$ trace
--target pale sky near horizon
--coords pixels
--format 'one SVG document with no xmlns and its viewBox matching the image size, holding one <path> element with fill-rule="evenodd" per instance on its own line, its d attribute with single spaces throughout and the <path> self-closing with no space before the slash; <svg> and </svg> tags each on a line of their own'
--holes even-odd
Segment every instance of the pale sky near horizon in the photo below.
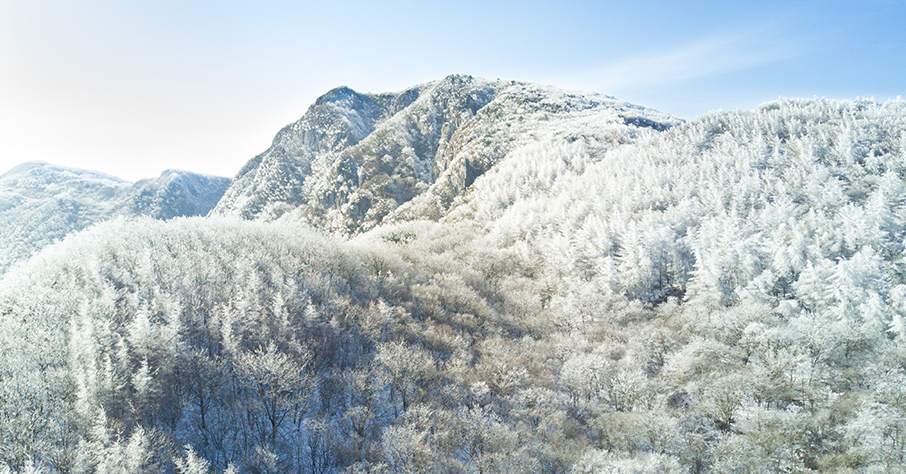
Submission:
<svg viewBox="0 0 906 474">
<path fill-rule="evenodd" d="M 386 92 L 441 78 L 452 73 L 550 84 L 564 88 L 595 91 L 691 119 L 711 110 L 751 109 L 779 97 L 873 98 L 881 102 L 906 93 L 906 0 L 760 1 L 522 1 L 464 0 L 458 2 L 362 1 L 323 2 L 271 1 L 0 0 L 0 174 L 25 161 L 40 160 L 59 165 L 100 171 L 132 181 L 152 177 L 172 168 L 232 177 L 246 161 L 267 148 L 279 128 L 298 119 L 319 95 L 342 84 L 361 92 Z"/>
</svg>

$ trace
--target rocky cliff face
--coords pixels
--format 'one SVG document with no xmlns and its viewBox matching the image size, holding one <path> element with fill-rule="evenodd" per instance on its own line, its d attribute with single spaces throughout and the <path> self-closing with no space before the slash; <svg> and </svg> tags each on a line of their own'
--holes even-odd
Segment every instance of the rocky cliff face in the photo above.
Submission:
<svg viewBox="0 0 906 474">
<path fill-rule="evenodd" d="M 112 176 L 92 171 L 67 168 L 39 162 L 30 162 L 19 166 L 0 176 L 0 274 L 13 263 L 26 259 L 44 247 L 90 225 L 115 217 L 147 216 L 162 219 L 184 216 L 207 215 L 216 204 L 230 183 L 228 178 L 211 177 L 187 172 L 166 171 L 158 178 L 143 180 L 133 184 Z"/>
<path fill-rule="evenodd" d="M 488 81 L 468 76 L 453 75 L 438 81 L 415 86 L 398 93 L 361 94 L 345 87 L 334 89 L 317 100 L 300 120 L 279 131 L 270 148 L 246 164 L 213 212 L 250 219 L 273 220 L 279 218 L 304 220 L 322 229 L 347 235 L 360 233 L 387 221 L 442 217 L 476 179 L 515 148 L 539 141 L 581 141 L 591 148 L 603 148 L 633 140 L 640 130 L 663 130 L 681 122 L 674 117 L 598 94 L 566 91 L 550 87 L 511 81 Z"/>
</svg>

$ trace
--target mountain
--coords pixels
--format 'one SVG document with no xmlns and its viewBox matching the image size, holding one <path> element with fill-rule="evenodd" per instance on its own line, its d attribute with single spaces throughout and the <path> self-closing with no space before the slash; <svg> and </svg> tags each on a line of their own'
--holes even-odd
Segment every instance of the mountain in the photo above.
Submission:
<svg viewBox="0 0 906 474">
<path fill-rule="evenodd" d="M 95 172 L 59 167 L 45 163 L 31 162 L 16 167 L 0 177 L 0 234 L 0 272 L 16 261 L 24 260 L 40 249 L 62 238 L 70 232 L 81 230 L 98 221 L 113 215 L 119 201 L 129 188 L 129 183 L 111 176 Z"/>
<path fill-rule="evenodd" d="M 0 274 L 12 264 L 28 258 L 42 248 L 61 239 L 70 233 L 82 230 L 96 223 L 118 216 L 128 217 L 147 216 L 159 219 L 168 219 L 172 217 L 206 215 L 215 205 L 229 184 L 229 179 L 175 171 L 166 171 L 158 178 L 143 180 L 133 184 L 112 176 L 92 171 L 62 167 L 40 162 L 30 162 L 17 166 L 0 177 Z"/>
<path fill-rule="evenodd" d="M 750 111 L 712 112 L 686 122 L 598 95 L 560 91 L 550 87 L 453 76 L 397 94 L 360 94 L 341 87 L 321 98 L 300 121 L 281 132 L 271 149 L 246 165 L 216 209 L 220 215 L 166 220 L 138 217 L 105 221 L 67 237 L 5 273 L 0 287 L 0 473 L 438 473 L 849 473 L 906 472 L 906 264 L 906 101 L 779 99 Z M 134 187 L 101 175 L 64 170 L 45 180 L 39 170 L 14 179 L 18 195 L 60 195 L 121 193 L 121 205 Z M 162 209 L 168 200 L 148 191 L 144 209 Z M 153 189 L 165 188 L 177 178 L 165 175 Z"/>
<path fill-rule="evenodd" d="M 216 177 L 175 170 L 166 170 L 157 178 L 140 180 L 131 186 L 119 207 L 125 216 L 145 216 L 164 220 L 176 217 L 205 216 L 216 206 L 231 182 L 229 178 Z"/>
<path fill-rule="evenodd" d="M 531 143 L 558 141 L 581 143 L 595 152 L 630 141 L 647 132 L 664 130 L 682 122 L 678 118 L 598 94 L 567 91 L 547 86 L 511 81 L 488 81 L 468 76 L 452 75 L 442 80 L 418 85 L 397 93 L 363 94 L 342 86 L 320 97 L 299 120 L 278 132 L 270 148 L 247 163 L 240 171 L 213 214 L 269 221 L 283 216 L 310 223 L 322 229 L 343 234 L 358 234 L 385 222 L 423 218 L 437 219 L 446 214 L 455 200 L 480 176 L 513 150 Z"/>
</svg>

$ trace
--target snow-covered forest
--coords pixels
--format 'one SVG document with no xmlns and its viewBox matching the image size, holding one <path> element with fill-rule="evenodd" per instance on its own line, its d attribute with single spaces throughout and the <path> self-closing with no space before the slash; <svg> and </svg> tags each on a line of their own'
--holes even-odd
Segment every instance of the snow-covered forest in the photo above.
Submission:
<svg viewBox="0 0 906 474">
<path fill-rule="evenodd" d="M 794 472 L 885 473 L 906 469 L 906 101 L 777 100 L 752 111 L 713 112 L 688 123 L 601 97 L 554 95 L 544 88 L 481 83 L 476 93 L 437 105 L 436 85 L 396 96 L 369 96 L 370 118 L 348 113 L 318 138 L 303 119 L 295 126 L 306 140 L 279 135 L 274 148 L 250 162 L 224 196 L 219 215 L 159 220 L 119 216 L 70 235 L 7 272 L 0 286 L 0 472 L 11 473 L 734 473 Z M 418 108 L 422 122 L 393 114 Z M 267 182 L 282 170 L 290 170 L 284 183 Z M 395 146 L 415 136 L 423 148 Z M 343 123 L 358 135 L 334 134 Z M 354 207 L 365 200 L 383 210 Z M 554 100 L 524 100 L 535 93 Z"/>
</svg>

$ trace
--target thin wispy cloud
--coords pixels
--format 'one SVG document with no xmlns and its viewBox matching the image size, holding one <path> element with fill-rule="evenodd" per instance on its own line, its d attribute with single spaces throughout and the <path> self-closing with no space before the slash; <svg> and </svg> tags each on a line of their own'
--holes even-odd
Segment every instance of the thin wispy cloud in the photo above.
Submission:
<svg viewBox="0 0 906 474">
<path fill-rule="evenodd" d="M 664 50 L 641 55 L 602 66 L 579 74 L 564 82 L 574 82 L 584 87 L 611 94 L 664 86 L 709 76 L 745 70 L 801 56 L 806 52 L 802 46 L 793 47 L 780 42 L 764 31 L 756 34 L 711 37 Z"/>
</svg>

